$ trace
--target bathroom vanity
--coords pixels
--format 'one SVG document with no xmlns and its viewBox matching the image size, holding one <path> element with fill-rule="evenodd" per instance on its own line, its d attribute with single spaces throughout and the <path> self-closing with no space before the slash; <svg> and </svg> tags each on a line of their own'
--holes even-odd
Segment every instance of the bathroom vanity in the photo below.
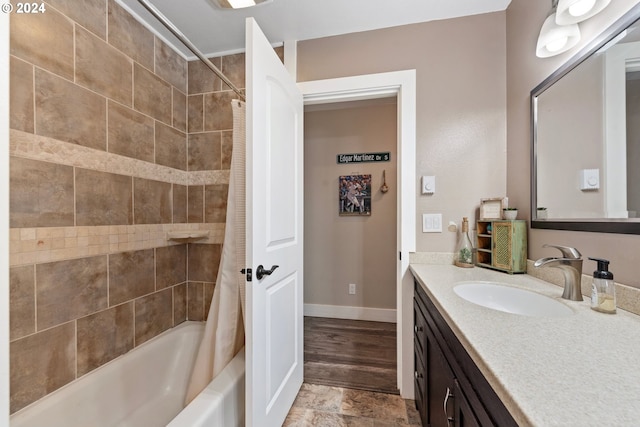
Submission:
<svg viewBox="0 0 640 427">
<path fill-rule="evenodd" d="M 505 427 L 517 425 L 458 339 L 444 320 L 418 281 L 416 279 L 414 291 L 414 329 L 415 397 L 417 408 L 424 426 L 445 427 L 452 425 L 463 427 L 497 425 Z"/>
<path fill-rule="evenodd" d="M 601 426 L 606 425 L 635 426 L 640 418 L 640 370 L 634 369 L 640 356 L 640 317 L 621 310 L 615 315 L 600 314 L 590 309 L 588 301 L 572 301 L 561 299 L 562 288 L 527 275 L 510 275 L 487 269 L 463 269 L 450 265 L 411 264 L 411 270 L 415 278 L 414 312 L 415 366 L 415 386 L 417 406 L 425 426 Z M 482 306 L 461 297 L 455 290 L 456 286 L 470 283 L 497 285 L 525 294 L 532 292 L 543 301 L 564 308 L 553 315 L 536 312 L 537 303 L 533 303 L 534 311 L 527 314 L 513 314 Z"/>
</svg>

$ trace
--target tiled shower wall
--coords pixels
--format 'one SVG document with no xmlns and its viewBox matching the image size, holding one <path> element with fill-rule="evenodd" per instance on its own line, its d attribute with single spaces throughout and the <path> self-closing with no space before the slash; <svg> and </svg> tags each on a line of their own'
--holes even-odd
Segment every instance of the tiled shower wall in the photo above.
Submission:
<svg viewBox="0 0 640 427">
<path fill-rule="evenodd" d="M 44 15 L 11 15 L 11 116 L 10 209 L 11 269 L 10 292 L 11 409 L 12 413 L 185 320 L 205 320 L 213 291 L 223 239 L 231 148 L 231 92 L 198 62 L 188 62 L 136 21 L 113 0 L 49 0 Z M 244 58 L 242 54 L 212 59 L 239 87 L 244 87 Z M 168 231 L 201 230 L 210 232 L 208 239 L 188 244 L 166 240 Z"/>
</svg>

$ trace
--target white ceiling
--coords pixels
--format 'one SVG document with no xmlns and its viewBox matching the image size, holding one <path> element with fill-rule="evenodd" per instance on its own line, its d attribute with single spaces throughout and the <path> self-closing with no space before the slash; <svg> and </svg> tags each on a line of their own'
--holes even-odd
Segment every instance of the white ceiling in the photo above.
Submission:
<svg viewBox="0 0 640 427">
<path fill-rule="evenodd" d="M 416 23 L 505 10 L 512 0 L 277 0 L 250 8 L 235 10 L 220 10 L 212 0 L 149 0 L 152 4 L 174 24 L 205 56 L 214 56 L 244 51 L 244 23 L 246 17 L 254 17 L 271 43 L 277 45 L 289 40 L 304 40 Z M 116 0 L 146 25 L 190 59 L 196 57 L 168 31 L 136 0 Z"/>
</svg>

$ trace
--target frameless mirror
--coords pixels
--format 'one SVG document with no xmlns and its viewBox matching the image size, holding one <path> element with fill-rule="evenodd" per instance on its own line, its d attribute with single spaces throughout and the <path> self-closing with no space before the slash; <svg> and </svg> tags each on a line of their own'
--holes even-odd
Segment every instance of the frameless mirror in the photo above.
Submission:
<svg viewBox="0 0 640 427">
<path fill-rule="evenodd" d="M 532 228 L 541 228 L 618 233 L 640 234 L 640 5 L 637 5 L 593 42 L 531 92 L 532 157 L 531 208 Z"/>
</svg>

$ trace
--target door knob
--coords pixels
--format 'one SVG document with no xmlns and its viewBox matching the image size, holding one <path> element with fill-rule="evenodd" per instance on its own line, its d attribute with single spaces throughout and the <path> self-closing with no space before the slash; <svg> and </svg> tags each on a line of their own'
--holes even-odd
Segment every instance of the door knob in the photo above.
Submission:
<svg viewBox="0 0 640 427">
<path fill-rule="evenodd" d="M 260 280 L 265 276 L 270 275 L 280 266 L 277 265 L 273 265 L 270 270 L 268 270 L 264 269 L 263 265 L 259 265 L 257 268 L 256 273 L 256 277 L 259 281 Z"/>
</svg>

